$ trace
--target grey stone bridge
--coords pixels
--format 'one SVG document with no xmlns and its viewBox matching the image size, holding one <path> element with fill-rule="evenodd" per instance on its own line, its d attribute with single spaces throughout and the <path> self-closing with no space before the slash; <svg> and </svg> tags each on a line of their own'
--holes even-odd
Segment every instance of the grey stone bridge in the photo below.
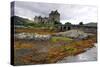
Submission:
<svg viewBox="0 0 100 67">
<path fill-rule="evenodd" d="M 59 30 L 60 31 L 66 31 L 74 29 L 78 29 L 88 33 L 97 33 L 97 26 L 91 26 L 79 25 L 60 25 L 57 27 Z"/>
</svg>

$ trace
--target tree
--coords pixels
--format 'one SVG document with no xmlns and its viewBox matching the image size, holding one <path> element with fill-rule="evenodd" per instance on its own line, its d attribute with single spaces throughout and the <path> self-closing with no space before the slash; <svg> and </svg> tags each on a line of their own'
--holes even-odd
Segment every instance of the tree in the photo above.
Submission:
<svg viewBox="0 0 100 67">
<path fill-rule="evenodd" d="M 54 21 L 54 25 L 62 24 L 60 22 L 56 21 Z"/>
<path fill-rule="evenodd" d="M 71 23 L 70 22 L 66 22 L 65 25 L 71 25 Z"/>
<path fill-rule="evenodd" d="M 80 22 L 79 25 L 83 25 L 83 22 Z"/>
</svg>

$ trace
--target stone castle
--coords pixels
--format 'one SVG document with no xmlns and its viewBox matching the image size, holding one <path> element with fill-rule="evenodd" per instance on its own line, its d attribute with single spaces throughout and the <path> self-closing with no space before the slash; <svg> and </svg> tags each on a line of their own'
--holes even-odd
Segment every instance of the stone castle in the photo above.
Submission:
<svg viewBox="0 0 100 67">
<path fill-rule="evenodd" d="M 37 23 L 42 23 L 47 24 L 45 23 L 49 24 L 47 23 L 52 23 L 56 21 L 56 22 L 60 22 L 60 14 L 56 9 L 55 11 L 51 11 L 51 13 L 49 13 L 49 17 L 45 17 L 37 16 L 34 17 L 34 22 Z"/>
<path fill-rule="evenodd" d="M 59 31 L 65 31 L 73 29 L 79 29 L 84 31 L 88 33 L 97 33 L 97 26 L 93 27 L 95 26 L 91 26 L 79 25 L 68 24 L 64 25 L 59 25 L 56 27 L 58 30 Z M 54 24 L 55 20 L 56 22 L 60 22 L 60 13 L 56 10 L 54 11 L 52 11 L 50 12 L 48 17 L 35 16 L 34 19 L 34 23 L 38 23 L 49 24 Z"/>
</svg>

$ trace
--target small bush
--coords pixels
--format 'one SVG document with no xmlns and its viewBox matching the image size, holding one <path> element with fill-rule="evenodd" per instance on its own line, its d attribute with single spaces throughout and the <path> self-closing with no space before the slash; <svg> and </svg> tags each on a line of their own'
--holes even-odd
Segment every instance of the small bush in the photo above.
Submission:
<svg viewBox="0 0 100 67">
<path fill-rule="evenodd" d="M 55 42 L 64 41 L 69 42 L 73 40 L 71 38 L 63 37 L 52 37 L 51 40 L 51 42 Z"/>
</svg>

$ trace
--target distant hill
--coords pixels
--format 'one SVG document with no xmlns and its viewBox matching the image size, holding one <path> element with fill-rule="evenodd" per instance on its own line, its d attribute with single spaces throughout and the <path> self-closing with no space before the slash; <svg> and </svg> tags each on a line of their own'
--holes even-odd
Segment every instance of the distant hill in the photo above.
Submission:
<svg viewBox="0 0 100 67">
<path fill-rule="evenodd" d="M 91 23 L 84 24 L 84 26 L 88 26 L 97 27 L 97 23 L 95 23 L 91 22 Z"/>
<path fill-rule="evenodd" d="M 26 23 L 30 23 L 34 22 L 28 19 L 17 16 L 12 16 L 11 18 L 11 22 L 14 22 L 14 25 L 24 25 Z"/>
</svg>

